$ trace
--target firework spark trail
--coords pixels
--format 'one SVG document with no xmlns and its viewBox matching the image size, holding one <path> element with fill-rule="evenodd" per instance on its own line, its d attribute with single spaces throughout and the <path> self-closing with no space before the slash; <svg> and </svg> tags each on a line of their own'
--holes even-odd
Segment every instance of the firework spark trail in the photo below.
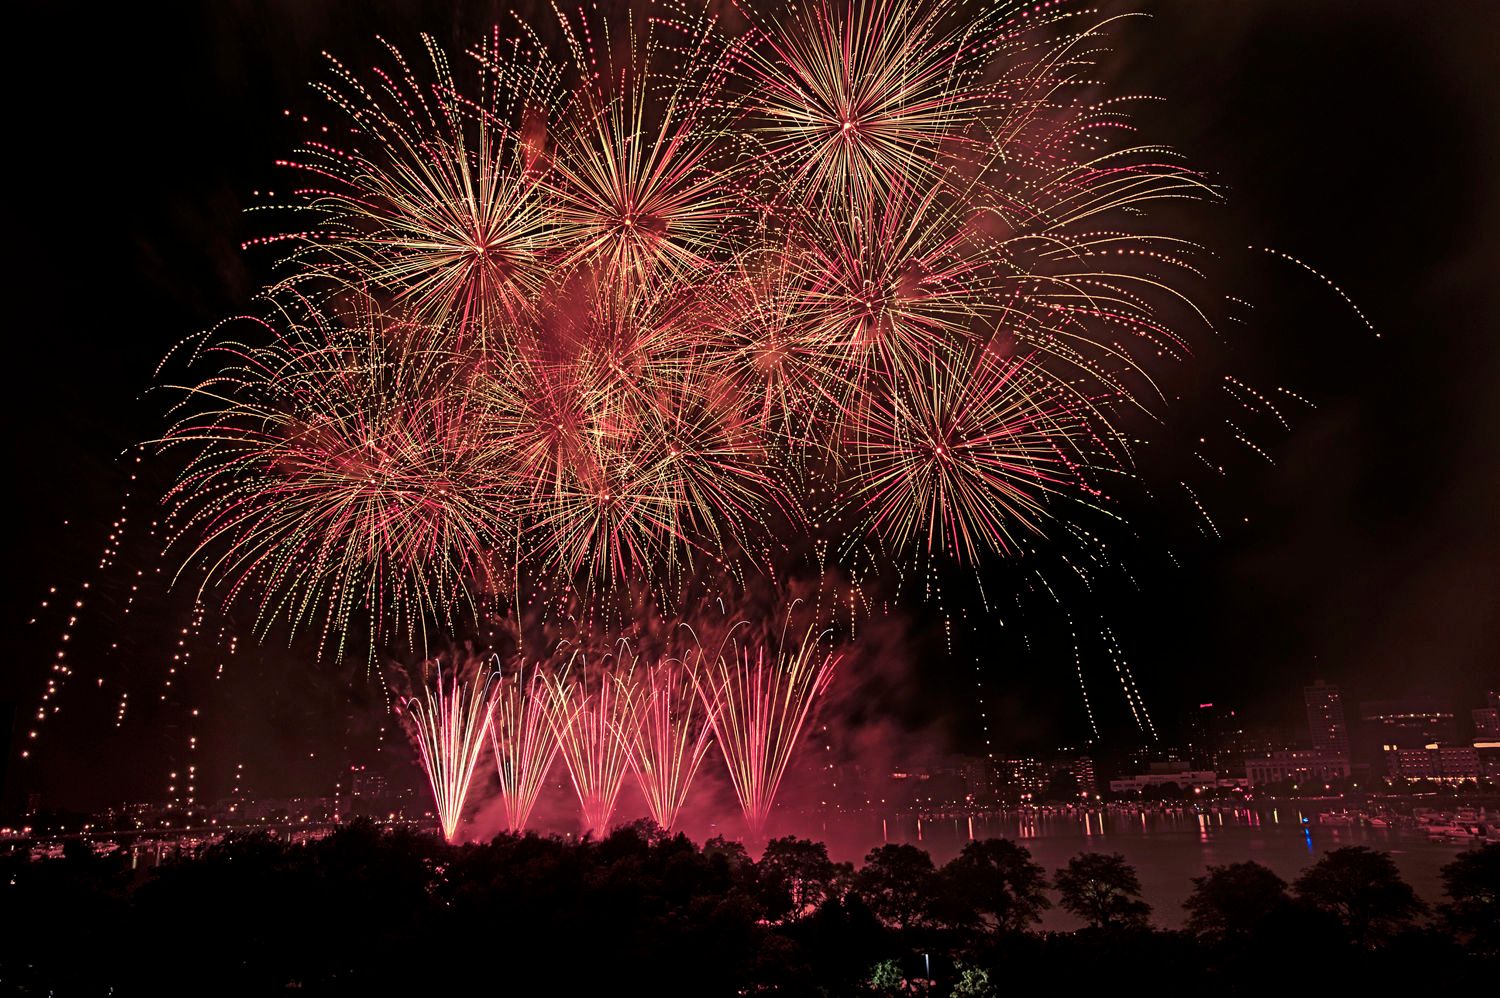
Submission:
<svg viewBox="0 0 1500 998">
<path fill-rule="evenodd" d="M 548 720 L 580 803 L 583 831 L 602 836 L 608 829 L 630 760 L 629 726 L 635 693 L 629 678 L 631 669 L 605 671 L 590 681 L 587 664 L 577 655 L 558 674 L 550 678 L 548 701 Z"/>
<path fill-rule="evenodd" d="M 780 647 L 769 650 L 764 644 L 751 647 L 732 643 L 729 652 L 718 655 L 697 687 L 706 709 L 712 711 L 715 734 L 751 836 L 762 838 L 779 788 L 817 701 L 831 683 L 840 655 L 822 651 L 811 627 L 796 648 L 786 648 L 784 631 Z"/>
<path fill-rule="evenodd" d="M 663 830 L 673 830 L 690 787 L 709 748 L 716 716 L 712 704 L 705 704 L 698 693 L 698 669 L 689 661 L 668 659 L 647 667 L 634 694 L 635 709 L 630 719 L 630 763 L 640 785 L 652 818 Z"/>
<path fill-rule="evenodd" d="M 474 771 L 490 727 L 495 695 L 495 673 L 482 671 L 468 683 L 455 676 L 445 687 L 440 664 L 436 680 L 422 695 L 407 698 L 401 705 L 412 721 L 424 771 L 428 777 L 444 836 L 449 842 L 454 842 Z"/>
<path fill-rule="evenodd" d="M 529 673 L 523 666 L 514 673 L 499 680 L 494 698 L 490 736 L 500 787 L 500 797 L 506 830 L 517 834 L 524 831 L 543 783 L 560 748 L 548 720 L 549 689 L 546 678 L 535 668 Z"/>
</svg>

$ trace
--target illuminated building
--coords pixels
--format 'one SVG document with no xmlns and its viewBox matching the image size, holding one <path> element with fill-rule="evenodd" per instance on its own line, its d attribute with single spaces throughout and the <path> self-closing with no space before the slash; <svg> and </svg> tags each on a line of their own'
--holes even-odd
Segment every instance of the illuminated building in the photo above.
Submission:
<svg viewBox="0 0 1500 998">
<path fill-rule="evenodd" d="M 1312 749 L 1323 756 L 1342 757 L 1347 761 L 1350 754 L 1350 740 L 1339 687 L 1317 679 L 1313 685 L 1304 688 L 1304 698 Z"/>
<path fill-rule="evenodd" d="M 1324 782 L 1347 779 L 1352 771 L 1347 755 L 1332 755 L 1315 750 L 1284 750 L 1272 752 L 1262 756 L 1251 756 L 1246 759 L 1246 777 L 1251 787 L 1284 782 Z"/>
<path fill-rule="evenodd" d="M 1386 753 L 1391 779 L 1408 781 L 1427 780 L 1449 783 L 1476 780 L 1480 777 L 1479 749 L 1469 746 L 1434 746 L 1414 749 L 1401 748 Z"/>
<path fill-rule="evenodd" d="M 1095 767 L 1092 758 L 1084 755 L 1074 760 L 1072 766 L 1072 772 L 1081 794 L 1092 797 L 1096 792 L 1097 786 Z"/>
<path fill-rule="evenodd" d="M 1113 779 L 1108 783 L 1111 792 L 1118 793 L 1143 790 L 1149 787 L 1156 788 L 1172 785 L 1183 791 L 1192 791 L 1216 788 L 1219 784 L 1218 775 L 1212 771 L 1191 770 L 1150 772 L 1129 777 Z"/>
</svg>

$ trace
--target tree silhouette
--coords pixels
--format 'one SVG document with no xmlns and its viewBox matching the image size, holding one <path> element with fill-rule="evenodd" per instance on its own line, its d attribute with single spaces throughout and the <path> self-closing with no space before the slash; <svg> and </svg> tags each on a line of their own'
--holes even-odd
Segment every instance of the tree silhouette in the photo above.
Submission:
<svg viewBox="0 0 1500 998">
<path fill-rule="evenodd" d="M 1348 846 L 1328 852 L 1297 879 L 1293 887 L 1299 898 L 1338 917 L 1358 946 L 1371 946 L 1412 923 L 1414 918 L 1426 911 L 1426 906 L 1400 876 L 1389 854 L 1361 846 Z"/>
<path fill-rule="evenodd" d="M 1272 914 L 1289 902 L 1286 882 L 1267 867 L 1251 861 L 1220 866 L 1209 866 L 1203 876 L 1193 878 L 1194 890 L 1183 904 L 1188 913 L 1187 929 L 1200 935 L 1218 938 L 1249 935 Z"/>
<path fill-rule="evenodd" d="M 942 868 L 942 895 L 945 919 L 949 924 L 968 925 L 979 923 L 1004 931 L 1020 931 L 1040 921 L 1041 913 L 1051 905 L 1045 893 L 1047 886 L 1044 868 L 1032 861 L 1030 853 L 1023 847 L 1006 838 L 969 841 L 960 854 Z"/>
<path fill-rule="evenodd" d="M 925 851 L 908 844 L 886 844 L 873 850 L 867 855 L 864 867 L 855 875 L 855 888 L 874 912 L 886 923 L 904 929 L 927 920 L 927 912 L 937 886 L 937 875 L 930 857 Z"/>
<path fill-rule="evenodd" d="M 767 915 L 773 919 L 803 917 L 835 895 L 844 869 L 830 860 L 825 844 L 789 836 L 769 841 L 756 868 L 756 874 L 761 886 L 761 896 Z"/>
<path fill-rule="evenodd" d="M 1137 873 L 1120 854 L 1083 853 L 1067 861 L 1067 865 L 1056 872 L 1055 884 L 1059 892 L 1061 907 L 1088 922 L 1091 926 L 1103 928 L 1144 926 L 1151 910 L 1151 906 L 1140 898 L 1141 889 Z"/>
<path fill-rule="evenodd" d="M 1491 843 L 1464 853 L 1442 868 L 1441 875 L 1449 902 L 1440 906 L 1439 912 L 1446 927 L 1456 935 L 1466 938 L 1470 949 L 1483 956 L 1500 958 L 1500 843 Z"/>
</svg>

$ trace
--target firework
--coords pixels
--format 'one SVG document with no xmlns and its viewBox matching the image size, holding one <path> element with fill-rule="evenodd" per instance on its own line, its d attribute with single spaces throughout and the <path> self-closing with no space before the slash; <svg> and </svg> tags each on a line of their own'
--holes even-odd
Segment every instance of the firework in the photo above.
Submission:
<svg viewBox="0 0 1500 998">
<path fill-rule="evenodd" d="M 714 732 L 752 837 L 762 837 L 779 788 L 816 703 L 831 683 L 839 655 L 820 649 L 814 630 L 809 628 L 798 646 L 788 646 L 784 632 L 779 647 L 769 650 L 766 644 L 746 645 L 734 641 L 716 657 L 699 686 L 700 696 L 713 719 Z"/>
<path fill-rule="evenodd" d="M 1024 358 L 1002 359 L 986 349 L 971 359 L 932 366 L 921 383 L 899 383 L 889 396 L 872 400 L 854 443 L 861 487 L 853 501 L 869 528 L 898 553 L 917 547 L 927 556 L 940 551 L 972 563 L 984 552 L 1004 553 L 1014 549 L 1013 529 L 1040 533 L 1047 495 L 1073 485 L 1079 449 L 1070 441 L 1084 429 L 1070 414 L 1066 395 L 1047 405 L 1048 386 L 1037 386 Z"/>
<path fill-rule="evenodd" d="M 722 85 L 733 56 L 733 44 L 723 36 L 707 8 L 678 17 L 652 16 L 623 38 L 612 38 L 608 21 L 594 27 L 583 21 L 562 23 L 582 79 L 564 117 L 550 184 L 558 205 L 558 222 L 565 246 L 563 266 L 584 267 L 614 292 L 626 295 L 648 283 L 670 282 L 699 276 L 710 263 L 725 256 L 725 223 L 743 208 L 734 197 L 732 162 L 723 155 L 723 122 L 730 114 L 735 99 Z M 662 50 L 677 54 L 670 65 L 660 64 Z"/>
<path fill-rule="evenodd" d="M 709 748 L 715 716 L 698 695 L 697 667 L 690 662 L 668 659 L 647 668 L 633 693 L 635 708 L 629 723 L 631 766 L 639 782 L 652 818 L 665 831 L 674 828 L 690 787 Z"/>
<path fill-rule="evenodd" d="M 847 4 L 816 0 L 763 27 L 765 44 L 752 50 L 748 63 L 754 83 L 756 134 L 764 145 L 764 155 L 786 171 L 793 189 L 803 190 L 809 198 L 822 193 L 869 195 L 899 181 L 928 182 L 937 176 L 936 162 L 943 140 L 956 134 L 978 111 L 977 77 L 994 12 L 966 9 L 955 19 L 961 5 L 943 0 L 925 4 L 888 0 L 851 0 Z M 955 31 L 944 27 L 957 19 L 963 26 Z M 758 19 L 758 11 L 744 4 L 747 15 Z"/>
<path fill-rule="evenodd" d="M 663 111 L 663 120 L 654 132 L 645 132 L 646 88 L 639 86 L 576 124 L 574 132 L 562 141 L 553 193 L 559 206 L 557 218 L 567 233 L 570 248 L 565 265 L 589 265 L 608 283 L 635 287 L 654 278 L 665 279 L 699 270 L 709 262 L 705 255 L 715 247 L 714 231 L 728 207 L 721 176 L 704 167 L 709 148 L 691 138 L 690 123 L 675 121 L 676 107 L 669 103 Z"/>
<path fill-rule="evenodd" d="M 972 242 L 962 238 L 966 229 L 937 186 L 921 192 L 903 184 L 888 192 L 879 202 L 827 215 L 809 229 L 798 309 L 807 315 L 812 339 L 823 353 L 842 359 L 835 377 L 825 381 L 843 415 L 854 415 L 869 397 L 887 394 L 902 380 L 919 376 L 967 347 L 986 313 L 994 311 L 985 290 L 986 278 Z"/>
<path fill-rule="evenodd" d="M 549 722 L 581 806 L 583 830 L 602 835 L 608 828 L 630 759 L 629 723 L 633 709 L 634 690 L 629 681 L 630 669 L 616 673 L 606 668 L 589 677 L 586 663 L 576 656 L 551 682 L 549 701 Z"/>
<path fill-rule="evenodd" d="M 559 745 L 548 722 L 549 689 L 544 675 L 534 670 L 528 675 L 524 667 L 499 681 L 494 699 L 490 737 L 500 785 L 500 795 L 506 830 L 517 833 L 525 830 L 538 794 L 558 751 Z"/>
<path fill-rule="evenodd" d="M 520 351 L 489 382 L 494 437 L 501 448 L 505 474 L 526 529 L 528 553 L 562 575 L 617 585 L 633 572 L 673 574 L 703 555 L 715 556 L 735 546 L 775 497 L 763 429 L 748 416 L 743 395 L 733 377 L 684 345 L 701 317 L 701 307 L 687 295 L 675 300 L 590 298 L 582 326 L 549 343 L 555 357 L 547 358 L 541 345 Z"/>
<path fill-rule="evenodd" d="M 483 670 L 467 683 L 455 675 L 445 686 L 440 664 L 435 683 L 420 696 L 407 697 L 401 704 L 413 725 L 423 767 L 430 784 L 444 836 L 450 842 L 454 841 L 475 767 L 491 724 L 491 713 L 494 703 L 494 674 Z"/>
<path fill-rule="evenodd" d="M 489 599 L 527 601 L 626 633 L 630 593 L 648 590 L 664 608 L 710 575 L 724 589 L 760 572 L 777 581 L 810 570 L 902 585 L 918 563 L 945 560 L 983 571 L 986 558 L 1014 555 L 1044 531 L 1066 545 L 1096 543 L 1071 518 L 1112 500 L 1097 483 L 1129 477 L 1139 409 L 1157 416 L 1159 366 L 1190 356 L 1190 338 L 1173 324 L 1202 318 L 1189 299 L 1196 247 L 1149 230 L 1146 213 L 1161 202 L 1214 194 L 1167 149 L 1133 140 L 1125 101 L 1092 93 L 1103 27 L 1081 2 L 969 4 L 966 0 L 819 0 L 722 20 L 715 5 L 674 0 L 622 21 L 559 11 L 560 46 L 524 23 L 512 40 L 499 31 L 454 61 L 430 43 L 415 65 L 391 48 L 383 66 L 356 72 L 336 61 L 323 90 L 338 114 L 291 157 L 297 226 L 263 241 L 289 247 L 262 334 L 212 337 L 194 355 L 223 365 L 189 390 L 188 409 L 165 441 L 194 451 L 172 499 L 175 542 L 226 602 L 252 602 L 262 635 L 277 620 L 344 642 L 365 624 L 372 646 L 458 630 Z M 801 726 L 833 668 L 833 658 L 766 644 L 691 669 L 753 828 L 762 828 Z M 592 828 L 606 829 L 632 740 L 659 701 L 628 668 L 615 680 L 592 674 L 547 680 L 547 717 Z M 537 722 L 514 717 L 494 733 L 509 822 L 525 823 L 528 779 L 511 734 Z M 657 818 L 673 819 L 687 787 L 635 750 Z M 667 711 L 663 725 L 689 780 L 702 753 Z M 933 564 L 922 592 L 942 602 Z"/>
<path fill-rule="evenodd" d="M 835 380 L 844 360 L 829 352 L 814 326 L 803 317 L 804 293 L 799 278 L 810 272 L 801 249 L 790 240 L 751 248 L 737 258 L 733 270 L 725 275 L 718 306 L 705 312 L 703 330 L 714 338 L 710 360 L 736 381 L 751 415 L 764 430 L 802 437 L 801 429 L 814 420 L 817 407 L 829 393 L 826 386 Z"/>
<path fill-rule="evenodd" d="M 340 417 L 372 422 L 411 417 L 456 430 L 453 489 L 400 452 L 406 492 L 426 487 L 439 511 L 392 559 L 385 536 L 362 544 L 375 568 L 320 553 L 308 583 L 276 570 L 305 559 L 297 546 L 271 541 L 253 548 L 273 556 L 257 570 L 231 557 L 227 582 L 259 589 L 271 607 L 299 612 L 332 599 L 334 631 L 357 605 L 412 619 L 491 586 L 485 567 L 497 554 L 594 593 L 644 573 L 668 587 L 704 563 L 735 572 L 791 540 L 765 527 L 845 531 L 833 547 L 927 551 L 976 564 L 980 551 L 1004 554 L 1054 516 L 1050 498 L 1081 486 L 1087 502 L 1103 501 L 1083 470 L 1123 463 L 1115 413 L 1153 395 L 1151 358 L 1184 356 L 1188 342 L 1168 324 L 1193 247 L 1140 231 L 1139 214 L 1154 201 L 1212 193 L 1160 148 L 1116 143 L 1129 130 L 1119 102 L 1085 100 L 1079 72 L 1093 57 L 1091 25 L 1055 30 L 1082 11 L 1072 5 L 970 7 L 961 0 L 816 2 L 773 15 L 746 8 L 748 30 L 731 37 L 708 9 L 674 3 L 624 31 L 579 13 L 560 19 L 566 51 L 556 58 L 530 29 L 474 48 L 465 74 L 428 42 L 428 83 L 395 49 L 372 85 L 336 61 L 324 92 L 353 126 L 346 144 L 319 137 L 287 164 L 318 181 L 296 193 L 304 218 L 284 283 L 320 303 L 368 285 L 412 328 L 397 343 L 453 375 L 341 401 Z M 306 489 L 291 464 L 260 461 L 263 495 L 303 492 L 340 510 L 358 508 L 320 476 Z M 252 501 L 228 515 L 193 515 L 192 528 L 226 544 L 262 530 Z M 183 491 L 242 470 L 212 446 Z M 946 438 L 969 462 L 947 471 L 919 461 Z M 858 503 L 860 516 L 829 515 L 830 496 Z M 295 364 L 329 353 L 309 336 Z M 1024 372 L 985 358 L 1026 355 Z"/>
<path fill-rule="evenodd" d="M 446 356 L 411 347 L 412 327 L 364 303 L 346 315 L 324 318 L 263 345 L 227 344 L 214 348 L 237 361 L 190 390 L 190 398 L 214 400 L 220 407 L 186 417 L 166 436 L 166 444 L 199 447 L 179 485 L 170 492 L 179 544 L 197 538 L 186 561 L 204 565 L 204 586 L 224 584 L 226 603 L 253 594 L 262 631 L 282 617 L 295 627 L 321 617 L 324 637 L 336 634 L 340 648 L 355 614 L 367 614 L 371 632 L 425 644 L 421 629 L 431 620 L 450 625 L 471 601 L 474 582 L 488 574 L 488 558 L 513 531 L 493 476 L 492 447 L 479 431 L 461 369 Z"/>
<path fill-rule="evenodd" d="M 554 203 L 546 189 L 537 123 L 555 110 L 561 98 L 559 71 L 536 51 L 498 47 L 482 62 L 474 97 L 461 91 L 446 55 L 424 36 L 433 80 L 424 86 L 400 52 L 388 46 L 394 68 L 378 70 L 374 88 L 333 59 L 332 80 L 318 87 L 346 115 L 353 127 L 349 147 L 334 146 L 324 139 L 308 143 L 283 164 L 310 178 L 311 186 L 296 188 L 297 207 L 311 225 L 290 238 L 304 244 L 292 283 L 304 282 L 309 273 L 329 273 L 356 284 L 375 283 L 435 330 L 451 329 L 457 337 L 494 335 L 496 322 L 516 319 L 540 291 L 556 228 Z"/>
</svg>

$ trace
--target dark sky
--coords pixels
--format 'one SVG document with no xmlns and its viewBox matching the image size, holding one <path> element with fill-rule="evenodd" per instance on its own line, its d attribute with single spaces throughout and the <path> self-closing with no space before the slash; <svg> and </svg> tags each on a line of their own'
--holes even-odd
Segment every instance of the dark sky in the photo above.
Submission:
<svg viewBox="0 0 1500 998">
<path fill-rule="evenodd" d="M 1276 465 L 1243 461 L 1212 498 L 1224 541 L 1175 549 L 1178 568 L 1141 567 L 1140 590 L 1098 595 L 1151 705 L 1167 721 L 1181 704 L 1220 698 L 1272 720 L 1290 719 L 1301 684 L 1317 674 L 1369 697 L 1427 688 L 1468 707 L 1483 684 L 1500 681 L 1500 457 L 1500 73 L 1494 5 L 1383 0 L 1169 0 L 1119 28 L 1106 75 L 1120 90 L 1164 97 L 1135 109 L 1146 136 L 1175 145 L 1226 189 L 1229 203 L 1198 215 L 1196 236 L 1225 253 L 1258 317 L 1235 345 L 1230 365 L 1256 385 L 1286 385 L 1317 403 L 1268 444 Z M 412 50 L 424 28 L 455 50 L 515 4 L 281 2 L 33 8 L 12 36 L 21 52 L 11 65 L 11 351 L 7 425 L 13 481 L 7 607 L 17 639 L 0 696 L 23 736 L 63 624 L 55 605 L 29 625 L 50 585 L 67 597 L 93 570 L 131 468 L 120 452 L 160 431 L 164 399 L 146 394 L 156 361 L 176 341 L 243 307 L 263 274 L 237 248 L 255 229 L 242 214 L 252 194 L 281 182 L 272 165 L 296 140 L 281 110 L 323 112 L 309 87 L 326 48 L 358 64 L 377 32 Z M 25 776 L 8 756 L 6 798 L 34 785 L 62 803 L 161 792 L 163 744 L 183 741 L 185 701 L 152 708 L 182 613 L 165 607 L 108 660 L 83 658 Z M 348 677 L 270 648 L 229 687 L 204 695 L 207 784 L 217 789 L 231 761 L 249 753 L 290 785 L 301 772 L 281 757 L 335 758 L 345 741 Z M 1083 735 L 1067 658 L 1049 650 L 1020 669 L 995 662 L 985 678 L 1003 727 L 1016 743 L 1073 740 Z M 952 712 L 968 688 L 940 661 L 913 663 L 932 691 L 916 712 Z M 1276 246 L 1336 279 L 1381 332 L 1377 340 L 1338 297 L 1308 274 L 1242 247 Z M 79 644 L 102 650 L 118 609 L 105 600 L 81 613 Z M 147 468 L 131 507 L 139 527 L 165 471 Z M 131 689 L 134 726 L 112 733 L 117 686 Z M 1095 698 L 1120 700 L 1101 678 Z"/>
</svg>

